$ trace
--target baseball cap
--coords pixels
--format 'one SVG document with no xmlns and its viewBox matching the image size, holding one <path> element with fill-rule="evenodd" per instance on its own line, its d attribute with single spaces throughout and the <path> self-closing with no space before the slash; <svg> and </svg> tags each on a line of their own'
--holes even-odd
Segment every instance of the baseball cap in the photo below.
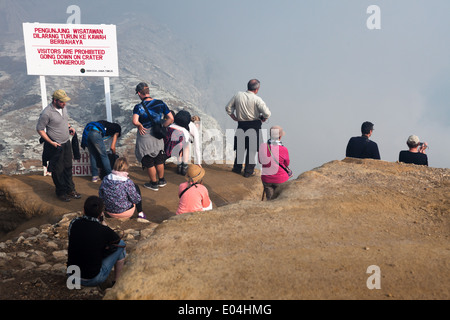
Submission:
<svg viewBox="0 0 450 320">
<path fill-rule="evenodd" d="M 63 102 L 67 102 L 72 99 L 68 97 L 65 91 L 60 89 L 61 90 L 57 90 L 52 94 L 53 99 L 62 101 Z"/>
<path fill-rule="evenodd" d="M 407 144 L 410 145 L 417 145 L 421 142 L 420 141 L 419 137 L 415 135 L 412 135 L 408 137 Z"/>
<path fill-rule="evenodd" d="M 136 89 L 136 95 L 139 91 L 140 92 L 145 88 L 147 87 L 148 89 L 148 84 L 144 82 L 142 82 L 137 85 L 135 91 Z"/>
</svg>

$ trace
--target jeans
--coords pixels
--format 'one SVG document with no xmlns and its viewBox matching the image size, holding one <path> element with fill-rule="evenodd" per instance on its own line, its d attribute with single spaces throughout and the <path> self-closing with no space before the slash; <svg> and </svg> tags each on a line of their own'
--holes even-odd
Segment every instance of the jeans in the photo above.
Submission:
<svg viewBox="0 0 450 320">
<path fill-rule="evenodd" d="M 100 132 L 93 129 L 88 133 L 87 145 L 89 152 L 90 156 L 92 176 L 99 176 L 99 172 L 98 167 L 101 166 L 104 170 L 105 175 L 111 174 L 111 166 L 110 162 L 102 136 Z"/>
<path fill-rule="evenodd" d="M 112 269 L 117 261 L 124 259 L 126 255 L 125 244 L 124 240 L 120 240 L 119 245 L 124 247 L 119 247 L 115 252 L 103 259 L 102 264 L 100 271 L 94 278 L 90 279 L 81 279 L 81 285 L 86 286 L 93 287 L 98 285 L 106 281 Z"/>
</svg>

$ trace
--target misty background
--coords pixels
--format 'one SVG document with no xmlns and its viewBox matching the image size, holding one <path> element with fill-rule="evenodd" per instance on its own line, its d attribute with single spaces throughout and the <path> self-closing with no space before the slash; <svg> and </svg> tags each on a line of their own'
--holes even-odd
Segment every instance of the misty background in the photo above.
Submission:
<svg viewBox="0 0 450 320">
<path fill-rule="evenodd" d="M 376 125 L 372 140 L 378 143 L 382 160 L 397 161 L 399 152 L 407 149 L 406 142 L 409 135 L 414 134 L 429 144 L 428 156 L 430 167 L 449 168 L 450 157 L 448 125 L 450 118 L 450 68 L 449 64 L 450 44 L 448 40 L 450 4 L 449 0 L 403 0 L 389 1 L 373 0 L 257 1 L 237 0 L 217 1 L 213 0 L 117 1 L 61 1 L 46 0 L 42 1 L 21 1 L 16 5 L 22 8 L 15 18 L 20 28 L 23 22 L 64 23 L 70 15 L 65 11 L 70 4 L 81 7 L 81 24 L 115 24 L 121 22 L 127 14 L 136 14 L 135 18 L 169 29 L 180 40 L 205 55 L 212 66 L 207 88 L 212 97 L 204 107 L 207 112 L 217 119 L 223 129 L 236 129 L 237 124 L 225 113 L 224 107 L 237 91 L 245 91 L 248 80 L 255 77 L 261 81 L 260 95 L 272 112 L 272 117 L 262 127 L 266 129 L 273 125 L 281 125 L 285 130 L 284 144 L 289 148 L 292 169 L 296 175 L 319 166 L 327 161 L 344 159 L 346 145 L 350 137 L 360 135 L 361 122 L 370 121 Z M 381 11 L 381 29 L 369 30 L 365 24 L 372 14 L 366 12 L 369 5 L 377 5 Z M 143 29 L 138 29 L 135 35 L 143 44 L 151 40 Z M 0 0 L 0 10 L 13 2 L 8 0 Z M 3 32 L 6 25 L 2 25 L 10 16 L 0 19 Z M 122 44 L 118 41 L 119 57 Z"/>
</svg>

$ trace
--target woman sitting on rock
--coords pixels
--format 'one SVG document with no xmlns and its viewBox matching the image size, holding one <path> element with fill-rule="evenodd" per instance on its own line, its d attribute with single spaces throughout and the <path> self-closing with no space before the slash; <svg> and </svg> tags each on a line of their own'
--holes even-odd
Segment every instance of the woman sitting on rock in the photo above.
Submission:
<svg viewBox="0 0 450 320">
<path fill-rule="evenodd" d="M 178 208 L 176 212 L 177 215 L 182 214 L 188 212 L 193 212 L 210 210 L 212 209 L 212 205 L 207 188 L 203 184 L 203 178 L 205 174 L 205 170 L 198 165 L 190 164 L 188 167 L 185 178 L 189 181 L 180 184 L 178 193 L 179 197 L 179 204 Z"/>
<path fill-rule="evenodd" d="M 275 189 L 279 187 L 279 185 L 289 180 L 292 175 L 292 173 L 288 167 L 290 162 L 288 149 L 282 144 L 281 140 L 285 133 L 280 126 L 274 126 L 270 128 L 270 138 L 267 143 L 262 144 L 259 149 L 259 161 L 262 165 L 261 179 L 263 184 L 265 196 L 267 200 L 271 200 L 274 194 Z"/>
<path fill-rule="evenodd" d="M 138 213 L 138 218 L 146 219 L 146 216 L 143 211 L 141 193 L 139 188 L 128 176 L 128 172 L 129 165 L 125 157 L 121 157 L 116 160 L 111 174 L 107 175 L 103 180 L 99 189 L 99 197 L 104 201 L 106 214 L 114 218 L 129 218 L 133 216 L 135 208 Z"/>
</svg>

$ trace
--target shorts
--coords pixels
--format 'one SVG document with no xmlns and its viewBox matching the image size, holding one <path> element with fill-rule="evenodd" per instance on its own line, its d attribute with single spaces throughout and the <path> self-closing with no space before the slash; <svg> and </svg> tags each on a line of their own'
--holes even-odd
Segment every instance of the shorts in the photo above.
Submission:
<svg viewBox="0 0 450 320">
<path fill-rule="evenodd" d="M 151 168 L 157 165 L 159 165 L 164 164 L 167 159 L 166 155 L 164 151 L 160 151 L 160 152 L 156 157 L 152 157 L 148 155 L 146 155 L 142 158 L 141 162 L 142 166 L 143 169 L 147 168 Z"/>
</svg>

